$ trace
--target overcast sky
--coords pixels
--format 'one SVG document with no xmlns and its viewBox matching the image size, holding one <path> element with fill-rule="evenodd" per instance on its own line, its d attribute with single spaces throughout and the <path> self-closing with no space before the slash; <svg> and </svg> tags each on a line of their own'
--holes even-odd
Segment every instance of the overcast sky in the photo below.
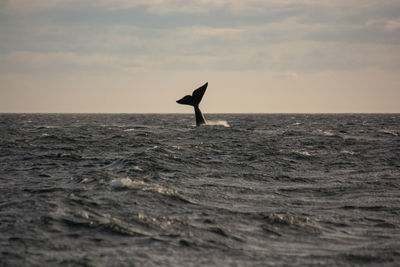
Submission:
<svg viewBox="0 0 400 267">
<path fill-rule="evenodd" d="M 208 81 L 209 86 L 200 106 L 204 113 L 235 113 L 256 112 L 261 113 L 400 112 L 400 0 L 392 0 L 175 0 L 0 0 L 0 112 L 85 112 L 168 113 L 193 112 L 188 106 L 178 105 L 175 101 Z"/>
</svg>

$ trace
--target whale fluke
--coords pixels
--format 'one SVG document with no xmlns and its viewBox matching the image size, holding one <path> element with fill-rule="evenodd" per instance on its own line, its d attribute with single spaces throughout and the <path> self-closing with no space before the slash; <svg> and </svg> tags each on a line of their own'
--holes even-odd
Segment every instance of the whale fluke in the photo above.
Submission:
<svg viewBox="0 0 400 267">
<path fill-rule="evenodd" d="M 180 104 L 190 105 L 194 107 L 196 120 L 196 125 L 198 126 L 206 123 L 204 117 L 199 108 L 199 103 L 200 103 L 208 85 L 208 82 L 202 86 L 195 90 L 193 92 L 191 96 L 189 95 L 184 96 L 182 99 L 175 101 Z"/>
</svg>

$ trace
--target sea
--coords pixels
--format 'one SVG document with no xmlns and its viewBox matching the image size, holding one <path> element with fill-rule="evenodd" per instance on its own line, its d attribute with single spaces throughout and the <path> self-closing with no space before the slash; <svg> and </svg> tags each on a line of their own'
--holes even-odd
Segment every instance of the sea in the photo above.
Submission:
<svg viewBox="0 0 400 267">
<path fill-rule="evenodd" d="M 207 124 L 196 128 L 193 114 L 0 114 L 0 266 L 400 266 L 400 114 L 205 114 Z"/>
</svg>

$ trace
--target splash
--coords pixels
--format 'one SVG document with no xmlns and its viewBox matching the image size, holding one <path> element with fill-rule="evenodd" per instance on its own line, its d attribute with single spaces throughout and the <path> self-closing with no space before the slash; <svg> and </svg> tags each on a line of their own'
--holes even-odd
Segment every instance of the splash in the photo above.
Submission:
<svg viewBox="0 0 400 267">
<path fill-rule="evenodd" d="M 227 121 L 223 120 L 221 120 L 211 121 L 207 120 L 206 125 L 219 126 L 230 127 L 230 126 Z"/>
</svg>

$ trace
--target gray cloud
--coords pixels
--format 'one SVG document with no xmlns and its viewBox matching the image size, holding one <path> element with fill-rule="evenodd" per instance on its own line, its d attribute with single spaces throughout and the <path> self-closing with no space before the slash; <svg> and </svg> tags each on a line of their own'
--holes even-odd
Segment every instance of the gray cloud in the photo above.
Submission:
<svg viewBox="0 0 400 267">
<path fill-rule="evenodd" d="M 79 71 L 88 70 L 118 71 L 126 69 L 156 68 L 161 69 L 193 69 L 240 70 L 263 69 L 304 72 L 327 70 L 345 70 L 369 67 L 376 68 L 395 68 L 398 57 L 394 54 L 400 44 L 399 23 L 400 2 L 371 3 L 363 1 L 280 1 L 149 1 L 63 1 L 38 0 L 34 3 L 20 0 L 8 5 L 3 3 L 0 7 L 0 61 L 1 71 L 25 71 L 42 69 Z M 98 58 L 112 58 L 113 60 L 88 61 L 94 54 Z M 37 57 L 52 63 L 37 66 Z M 24 55 L 27 60 L 25 66 L 21 59 Z"/>
</svg>

